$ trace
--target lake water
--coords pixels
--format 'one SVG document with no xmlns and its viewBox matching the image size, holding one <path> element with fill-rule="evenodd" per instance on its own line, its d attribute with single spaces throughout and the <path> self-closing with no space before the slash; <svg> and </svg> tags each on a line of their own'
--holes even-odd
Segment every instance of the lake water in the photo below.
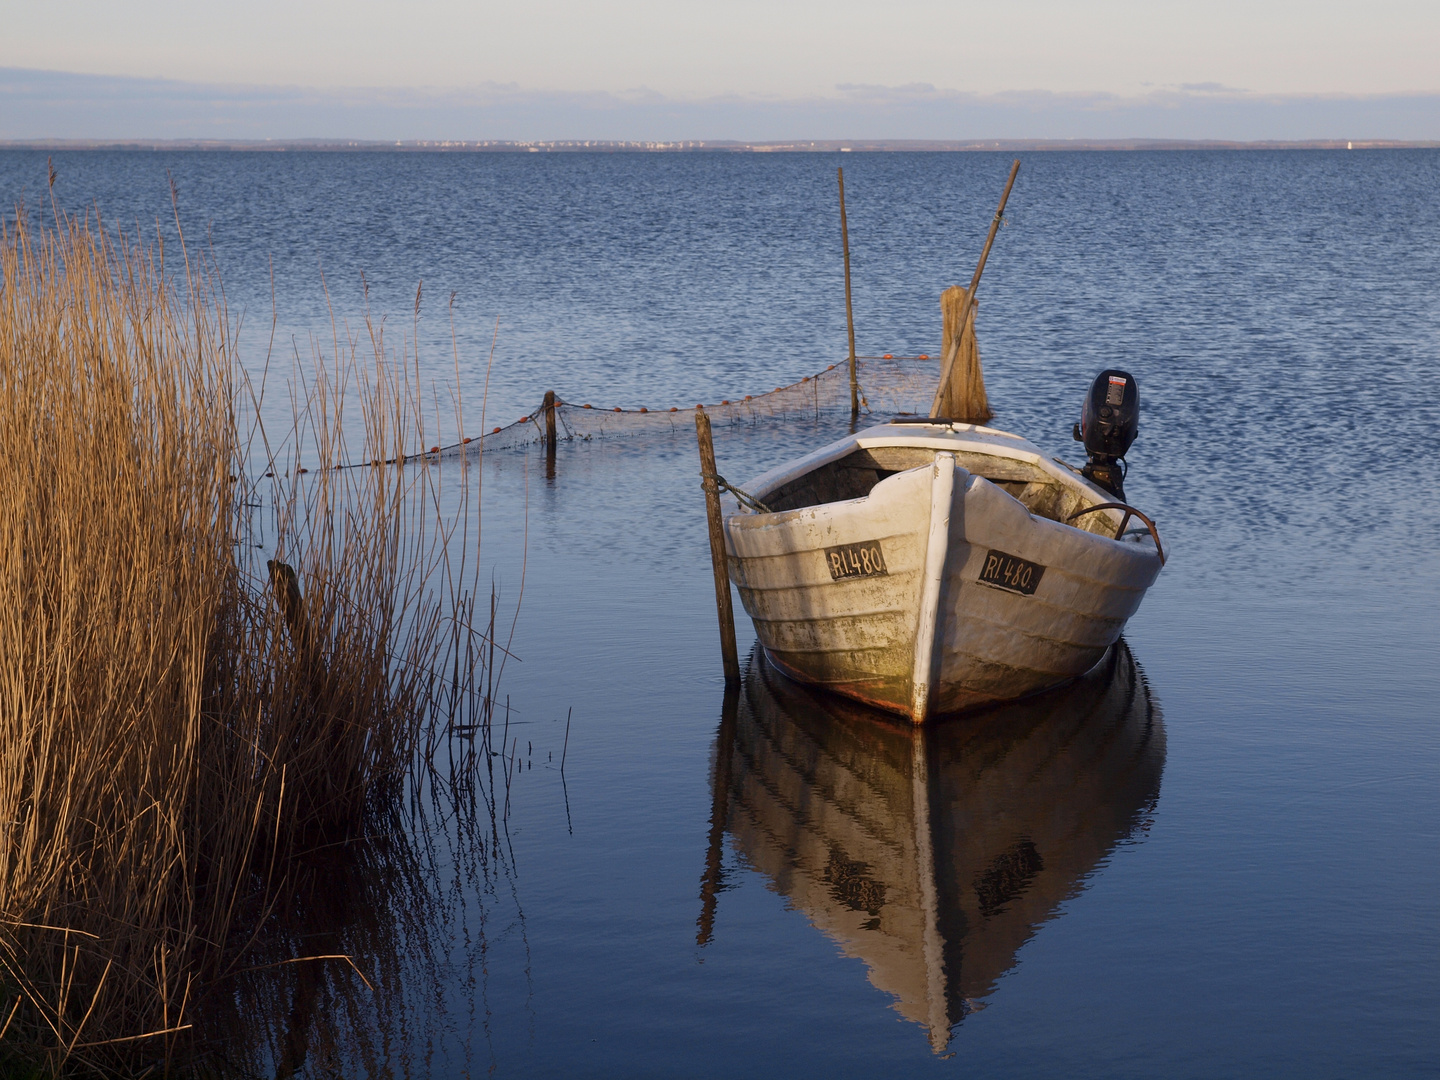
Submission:
<svg viewBox="0 0 1440 1080">
<path fill-rule="evenodd" d="M 378 996 L 339 979 L 311 1018 L 277 1005 L 315 1075 L 326 1071 L 325 1028 L 348 1075 L 1432 1077 L 1440 1061 L 1440 239 L 1440 151 L 1028 154 L 986 273 L 977 328 L 996 422 L 1074 460 L 1069 428 L 1091 376 L 1115 365 L 1138 377 L 1143 413 L 1126 493 L 1157 520 L 1171 559 L 1126 633 L 1127 650 L 1078 685 L 992 717 L 951 719 L 921 738 L 788 685 L 752 654 L 739 703 L 724 703 L 697 457 L 690 437 L 561 444 L 553 476 L 535 451 L 484 457 L 484 561 L 518 620 L 502 685 L 519 754 L 500 843 L 442 819 L 433 867 L 361 913 L 347 947 L 389 974 Z M 967 282 L 1010 162 L 995 155 L 511 155 L 91 152 L 54 154 L 59 206 L 171 232 L 170 173 L 191 244 L 209 238 L 252 366 L 262 363 L 275 319 L 275 371 L 331 336 L 331 313 L 356 326 L 364 303 L 418 340 L 426 380 L 463 389 L 467 430 L 530 413 L 546 389 L 599 406 L 683 406 L 764 391 L 840 360 L 846 347 L 834 167 L 846 166 L 860 352 L 939 353 L 941 288 Z M 743 479 L 835 436 L 845 425 L 823 418 L 722 431 L 720 471 Z M 44 154 L 0 152 L 0 196 L 48 214 Z M 939 922 L 915 920 L 930 887 Z M 494 335 L 489 401 L 480 398 Z"/>
</svg>

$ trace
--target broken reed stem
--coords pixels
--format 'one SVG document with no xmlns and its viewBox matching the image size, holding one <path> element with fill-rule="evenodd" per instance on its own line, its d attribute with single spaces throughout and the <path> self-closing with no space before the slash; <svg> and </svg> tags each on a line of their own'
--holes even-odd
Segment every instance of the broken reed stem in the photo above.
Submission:
<svg viewBox="0 0 1440 1080">
<path fill-rule="evenodd" d="M 160 252 L 105 233 L 100 222 L 57 217 L 56 229 L 32 230 L 23 212 L 0 228 L 0 601 L 0 1007 L 9 1002 L 3 1060 L 57 1073 L 76 1063 L 123 1073 L 170 1055 L 206 997 L 222 990 L 310 850 L 364 832 L 367 816 L 387 812 L 457 698 L 476 697 L 476 665 L 457 672 L 461 694 L 444 691 L 451 652 L 473 655 L 475 630 L 465 622 L 476 581 L 445 572 L 454 519 L 468 520 L 468 486 L 442 506 L 439 466 L 427 464 L 409 353 L 393 355 L 368 317 L 364 336 L 336 333 L 332 356 L 316 357 L 307 395 L 294 405 L 294 428 L 276 443 L 259 427 L 240 429 L 245 400 L 260 405 L 236 364 L 234 335 L 212 266 L 188 253 L 182 275 L 171 275 Z M 245 469 L 258 450 L 273 479 L 275 597 L 248 515 L 265 508 Z M 345 406 L 358 398 L 364 441 L 354 459 L 411 463 L 350 470 Z"/>
</svg>

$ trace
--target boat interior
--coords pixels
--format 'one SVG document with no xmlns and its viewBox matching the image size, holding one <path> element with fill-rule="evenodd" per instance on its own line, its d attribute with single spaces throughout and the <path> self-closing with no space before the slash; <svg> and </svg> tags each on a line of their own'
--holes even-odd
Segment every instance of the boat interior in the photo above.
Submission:
<svg viewBox="0 0 1440 1080">
<path fill-rule="evenodd" d="M 864 497 L 881 481 L 899 472 L 930 465 L 939 449 L 933 447 L 913 446 L 875 446 L 856 450 L 842 458 L 824 464 L 761 496 L 772 513 Z M 1103 512 L 1087 515 L 1072 522 L 1066 520 L 1084 508 L 1106 501 L 1091 493 L 1080 483 L 1067 484 L 1034 464 L 1008 457 L 958 449 L 954 451 L 959 466 L 1003 489 L 1034 515 L 1106 536 L 1114 536 L 1114 524 Z"/>
</svg>

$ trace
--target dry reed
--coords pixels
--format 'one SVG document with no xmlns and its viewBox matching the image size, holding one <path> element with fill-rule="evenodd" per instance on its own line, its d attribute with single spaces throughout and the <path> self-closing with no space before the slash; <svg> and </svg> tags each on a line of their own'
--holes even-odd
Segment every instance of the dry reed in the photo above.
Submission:
<svg viewBox="0 0 1440 1080">
<path fill-rule="evenodd" d="M 995 416 L 989 406 L 975 331 L 975 319 L 978 312 L 978 300 L 967 319 L 962 338 L 959 325 L 968 290 L 960 286 L 951 286 L 941 294 L 942 322 L 942 357 L 948 362 L 953 352 L 951 377 L 940 398 L 937 415 L 962 422 L 984 424 Z"/>
<path fill-rule="evenodd" d="M 439 470 L 414 454 L 426 441 L 407 344 L 396 357 L 369 319 L 361 337 L 337 332 L 329 358 L 318 356 L 282 440 L 241 416 L 257 414 L 216 278 L 207 262 L 185 252 L 183 270 L 91 222 L 57 217 L 54 230 L 28 227 L 23 212 L 0 230 L 0 688 L 0 1062 L 46 1073 L 165 1071 L 189 1051 L 199 1007 L 244 969 L 261 926 L 288 903 L 309 852 L 360 833 L 373 814 L 391 812 L 416 761 L 433 760 L 457 711 L 475 707 L 486 650 L 467 620 L 474 607 L 466 479 L 443 500 Z M 358 402 L 364 447 L 350 460 L 346 401 Z M 265 552 L 257 548 L 256 514 L 272 521 Z"/>
</svg>

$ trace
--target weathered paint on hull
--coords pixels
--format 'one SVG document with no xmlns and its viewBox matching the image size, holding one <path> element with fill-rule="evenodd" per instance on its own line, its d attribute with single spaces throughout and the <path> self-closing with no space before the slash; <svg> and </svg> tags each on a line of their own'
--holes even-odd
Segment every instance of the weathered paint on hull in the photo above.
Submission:
<svg viewBox="0 0 1440 1080">
<path fill-rule="evenodd" d="M 956 467 L 950 500 L 934 633 L 931 685 L 917 695 L 916 649 L 921 645 L 923 580 L 932 521 L 931 491 L 940 469 L 911 468 L 882 481 L 865 497 L 771 514 L 734 514 L 726 521 L 731 575 L 767 655 L 788 675 L 921 722 L 928 716 L 1029 696 L 1081 675 L 1116 641 L 1162 565 L 1153 544 L 1118 541 L 1034 515 L 997 485 Z M 1011 591 L 979 580 L 990 553 L 997 551 L 1044 568 L 1033 594 Z M 883 553 L 885 573 L 836 579 L 830 569 L 835 549 L 877 543 Z"/>
<path fill-rule="evenodd" d="M 771 515 L 736 516 L 727 520 L 731 576 L 770 658 L 793 678 L 823 686 L 889 711 L 909 712 L 916 620 L 925 556 L 924 533 L 928 523 L 928 470 L 918 470 L 888 480 L 885 491 L 870 495 L 867 515 L 857 516 L 847 503 L 829 504 Z M 888 571 L 884 576 L 833 580 L 825 549 L 866 542 L 880 542 Z"/>
</svg>

